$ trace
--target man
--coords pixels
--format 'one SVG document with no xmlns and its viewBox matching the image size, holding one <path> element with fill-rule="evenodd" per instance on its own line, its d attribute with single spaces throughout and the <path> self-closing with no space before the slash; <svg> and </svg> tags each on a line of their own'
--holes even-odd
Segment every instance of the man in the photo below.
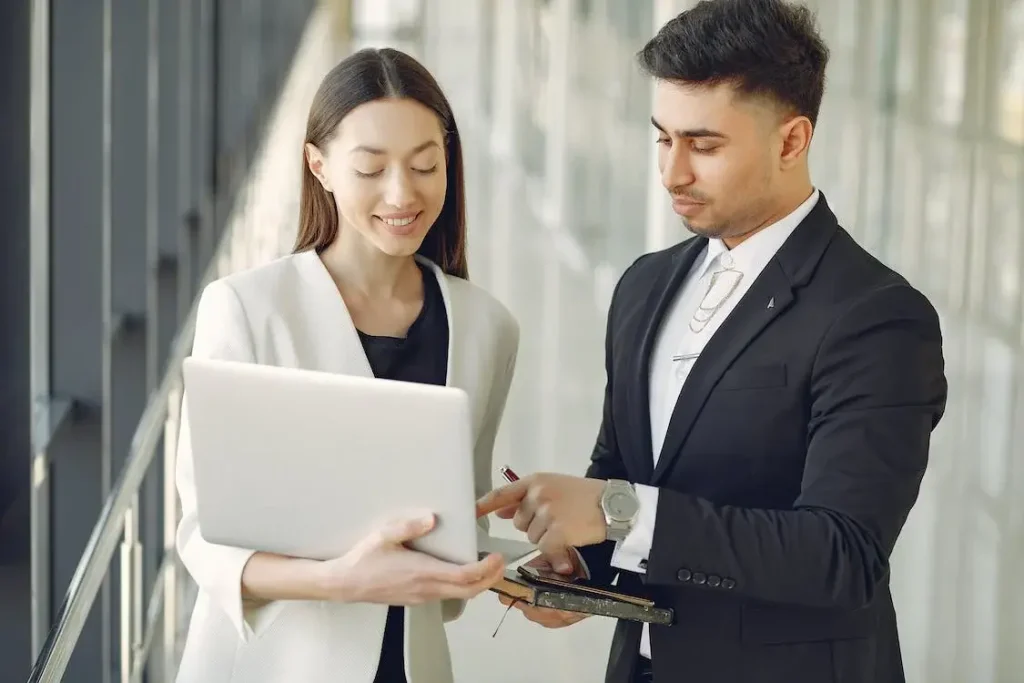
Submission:
<svg viewBox="0 0 1024 683">
<path fill-rule="evenodd" d="M 605 680 L 710 683 L 896 683 L 904 680 L 888 572 L 888 558 L 915 499 L 928 457 L 930 434 L 943 414 L 946 392 L 938 315 L 923 295 L 857 245 L 842 228 L 809 177 L 807 155 L 822 98 L 828 52 L 807 9 L 776 0 L 706 0 L 671 20 L 640 52 L 640 63 L 656 80 L 653 117 L 663 183 L 685 225 L 696 236 L 672 248 L 640 257 L 622 276 L 610 305 L 606 343 L 606 390 L 603 419 L 586 478 L 541 473 L 494 491 L 479 502 L 478 513 L 509 516 L 563 573 L 579 568 L 568 548 L 577 546 L 593 578 L 646 594 L 675 611 L 674 625 L 617 624 Z M 529 618 L 550 627 L 572 624 L 581 616 L 517 605 Z"/>
</svg>

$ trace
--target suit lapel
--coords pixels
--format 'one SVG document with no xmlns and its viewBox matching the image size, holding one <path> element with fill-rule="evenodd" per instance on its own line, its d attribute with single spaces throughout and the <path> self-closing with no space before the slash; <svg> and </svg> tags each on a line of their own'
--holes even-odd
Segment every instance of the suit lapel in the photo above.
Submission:
<svg viewBox="0 0 1024 683">
<path fill-rule="evenodd" d="M 438 265 L 426 258 L 418 255 L 417 259 L 431 270 L 439 283 L 447 314 L 449 329 L 446 385 L 464 391 L 472 399 L 470 405 L 473 433 L 478 434 L 486 417 L 491 377 L 494 372 L 493 359 L 488 352 L 489 344 L 482 344 L 477 341 L 483 336 L 478 317 L 471 315 L 474 310 L 472 288 L 468 282 L 444 273 Z"/>
<path fill-rule="evenodd" d="M 640 348 L 640 365 L 637 382 L 633 385 L 636 392 L 631 401 L 634 408 L 634 424 L 638 425 L 640 445 L 633 466 L 641 483 L 649 481 L 653 471 L 653 450 L 651 434 L 650 403 L 650 361 L 663 320 L 698 257 L 702 254 L 707 243 L 706 238 L 694 238 L 683 245 L 670 261 L 670 267 L 660 273 L 651 287 L 652 295 L 647 300 L 647 309 L 642 312 L 642 319 L 648 321 L 642 332 Z"/>
<path fill-rule="evenodd" d="M 709 341 L 697 359 L 678 397 L 670 419 L 662 451 L 652 480 L 655 485 L 671 466 L 701 409 L 718 380 L 736 358 L 770 322 L 790 306 L 793 299 L 791 285 L 779 266 L 773 259 Z"/>
<path fill-rule="evenodd" d="M 794 290 L 807 285 L 838 225 L 822 193 L 816 205 L 790 236 L 709 341 L 696 361 L 680 393 L 671 416 L 663 448 L 652 478 L 652 485 L 658 485 L 676 460 L 701 410 L 718 381 L 735 360 L 771 322 L 793 304 Z"/>
</svg>

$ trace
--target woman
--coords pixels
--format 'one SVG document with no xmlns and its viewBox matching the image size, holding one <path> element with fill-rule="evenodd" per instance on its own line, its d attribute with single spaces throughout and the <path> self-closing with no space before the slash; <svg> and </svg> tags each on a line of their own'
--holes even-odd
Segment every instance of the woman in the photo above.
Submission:
<svg viewBox="0 0 1024 683">
<path fill-rule="evenodd" d="M 206 287 L 199 305 L 193 355 L 461 387 L 472 400 L 477 495 L 489 490 L 493 444 L 512 377 L 519 336 L 517 323 L 499 302 L 467 281 L 461 141 L 449 104 L 432 76 L 415 59 L 393 49 L 363 50 L 345 59 L 327 75 L 314 99 L 307 124 L 296 252 L 262 267 L 226 277 Z M 429 532 L 433 519 L 399 520 L 373 534 L 340 559 L 316 562 L 206 543 L 198 530 L 188 426 L 183 422 L 176 477 L 183 510 L 176 543 L 184 564 L 200 588 L 178 677 L 179 683 L 393 683 L 435 683 L 453 680 L 443 622 L 461 614 L 463 601 L 487 589 L 503 575 L 503 560 L 497 555 L 465 567 L 448 564 L 406 548 L 403 543 Z M 344 457 L 344 433 L 338 434 L 340 457 Z"/>
</svg>

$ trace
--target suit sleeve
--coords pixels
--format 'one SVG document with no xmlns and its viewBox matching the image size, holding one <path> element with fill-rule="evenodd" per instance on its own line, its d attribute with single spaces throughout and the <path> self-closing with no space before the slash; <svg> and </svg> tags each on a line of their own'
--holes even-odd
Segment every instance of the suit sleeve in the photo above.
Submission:
<svg viewBox="0 0 1024 683">
<path fill-rule="evenodd" d="M 273 603 L 251 603 L 242 599 L 241 578 L 244 567 L 255 551 L 209 543 L 203 539 L 198 525 L 193 463 L 188 416 L 187 392 L 183 399 L 176 462 L 176 485 L 181 504 L 182 515 L 177 529 L 176 546 L 184 566 L 197 584 L 229 618 L 243 641 L 251 638 L 276 608 Z M 226 282 L 216 281 L 205 287 L 198 306 L 192 355 L 199 358 L 218 359 L 255 363 L 254 350 L 247 321 L 236 293 Z"/>
<path fill-rule="evenodd" d="M 622 283 L 629 271 L 620 280 L 613 294 L 606 325 L 605 348 L 605 361 L 606 385 L 604 394 L 602 419 L 586 477 L 598 479 L 629 479 L 620 451 L 615 429 L 612 402 L 614 382 L 613 372 L 614 356 L 613 350 L 614 332 L 616 328 L 616 302 L 620 297 Z M 610 584 L 619 571 L 610 563 L 617 544 L 612 540 L 595 545 L 583 547 L 577 549 L 591 578 L 597 583 Z"/>
<path fill-rule="evenodd" d="M 791 509 L 777 510 L 724 506 L 661 488 L 653 544 L 647 568 L 648 583 L 669 586 L 694 586 L 690 572 L 720 579 L 694 588 L 705 590 L 729 590 L 749 598 L 793 605 L 854 609 L 869 605 L 887 576 L 889 556 L 917 496 L 928 458 L 930 435 L 944 411 L 947 390 L 938 317 L 926 298 L 904 284 L 883 287 L 853 305 L 833 324 L 821 343 L 811 374 L 808 445 L 801 490 Z"/>
</svg>

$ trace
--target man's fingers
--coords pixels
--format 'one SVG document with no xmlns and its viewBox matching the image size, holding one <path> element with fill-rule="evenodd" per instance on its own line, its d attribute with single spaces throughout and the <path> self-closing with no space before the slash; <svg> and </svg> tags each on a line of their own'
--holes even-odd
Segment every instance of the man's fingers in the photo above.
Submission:
<svg viewBox="0 0 1024 683">
<path fill-rule="evenodd" d="M 512 519 L 514 527 L 518 530 L 526 533 L 535 519 L 535 511 L 533 507 L 526 502 L 523 503 L 517 509 Z M 537 543 L 532 538 L 530 543 Z"/>
<path fill-rule="evenodd" d="M 575 571 L 575 565 L 571 556 L 572 550 L 565 546 L 561 546 L 547 552 L 543 555 L 555 572 L 567 576 L 572 575 Z"/>
<path fill-rule="evenodd" d="M 477 501 L 477 518 L 482 517 L 504 508 L 517 507 L 530 488 L 528 479 L 523 479 L 494 490 L 486 494 Z"/>
<path fill-rule="evenodd" d="M 518 603 L 514 606 L 521 611 L 527 619 L 547 628 L 562 628 L 573 624 L 582 619 L 586 615 L 577 615 L 576 613 L 559 611 L 547 608 L 530 606 L 522 603 Z"/>
<path fill-rule="evenodd" d="M 496 516 L 502 519 L 512 519 L 520 507 L 518 505 L 514 505 L 497 510 L 495 513 Z"/>
<path fill-rule="evenodd" d="M 516 527 L 521 530 L 525 531 L 528 539 L 531 543 L 536 544 L 543 538 L 548 529 L 549 520 L 544 510 L 538 510 L 524 527 L 519 525 L 519 517 L 516 518 Z"/>
<path fill-rule="evenodd" d="M 575 568 L 572 553 L 574 552 L 564 540 L 562 536 L 549 529 L 536 543 L 541 552 L 541 556 L 547 559 L 556 572 L 566 575 L 572 574 Z"/>
<path fill-rule="evenodd" d="M 547 628 L 560 628 L 574 624 L 588 617 L 588 614 L 570 612 L 532 606 L 519 600 L 515 600 L 503 594 L 499 594 L 499 602 L 504 606 L 512 606 L 521 611 L 526 618 L 531 621 Z"/>
<path fill-rule="evenodd" d="M 525 564 L 527 566 L 542 570 L 553 570 L 553 566 L 550 564 L 549 560 L 542 555 L 539 555 Z"/>
</svg>

